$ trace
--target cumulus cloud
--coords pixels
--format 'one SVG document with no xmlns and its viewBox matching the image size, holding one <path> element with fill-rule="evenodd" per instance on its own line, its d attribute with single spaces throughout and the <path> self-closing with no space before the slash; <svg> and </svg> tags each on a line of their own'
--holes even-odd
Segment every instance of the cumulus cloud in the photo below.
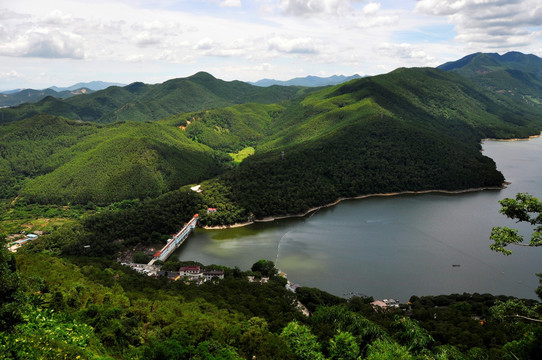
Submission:
<svg viewBox="0 0 542 360">
<path fill-rule="evenodd" d="M 21 57 L 61 58 L 70 58 L 79 59 L 84 58 L 84 43 L 82 38 L 75 34 L 58 31 L 37 28 L 26 32 L 9 42 L 0 44 L 0 55 L 8 56 Z"/>
<path fill-rule="evenodd" d="M 70 14 L 63 13 L 62 11 L 58 10 L 53 10 L 43 19 L 43 23 L 45 24 L 54 25 L 67 25 L 73 23 L 74 19 L 74 17 Z"/>
<path fill-rule="evenodd" d="M 16 71 L 14 70 L 7 72 L 0 72 L 0 80 L 13 80 L 18 79 L 23 77 Z"/>
<path fill-rule="evenodd" d="M 406 62 L 413 60 L 418 63 L 424 64 L 428 65 L 436 59 L 428 54 L 418 46 L 407 43 L 396 44 L 392 43 L 382 43 L 376 49 L 379 54 L 386 57 L 393 58 L 397 59 L 397 58 L 401 59 Z"/>
<path fill-rule="evenodd" d="M 30 18 L 30 15 L 20 13 L 12 11 L 8 9 L 3 8 L 1 9 L 0 10 L 0 20 L 8 20 L 21 19 L 25 19 Z"/>
<path fill-rule="evenodd" d="M 282 13 L 294 16 L 306 17 L 325 14 L 330 15 L 341 15 L 347 13 L 352 9 L 350 0 L 278 0 L 279 7 Z"/>
<path fill-rule="evenodd" d="M 161 43 L 162 37 L 153 32 L 148 31 L 144 31 L 137 34 L 134 38 L 134 42 L 137 46 L 142 47 L 155 46 L 160 44 Z"/>
<path fill-rule="evenodd" d="M 215 45 L 215 42 L 210 38 L 203 38 L 192 48 L 195 50 L 208 50 L 212 49 Z"/>
<path fill-rule="evenodd" d="M 364 6 L 362 12 L 366 15 L 371 15 L 376 13 L 380 10 L 381 6 L 381 4 L 380 3 L 370 2 L 370 3 Z"/>
<path fill-rule="evenodd" d="M 542 3 L 538 0 L 418 0 L 416 10 L 422 13 L 438 16 L 447 16 L 449 21 L 454 24 L 457 35 L 456 39 L 473 46 L 482 46 L 488 48 L 505 48 L 520 47 L 535 41 L 538 35 L 532 27 L 542 26 Z"/>
<path fill-rule="evenodd" d="M 297 54 L 314 54 L 319 53 L 314 43 L 314 39 L 308 37 L 304 38 L 291 38 L 280 36 L 275 36 L 267 40 L 269 49 L 277 51 L 282 53 Z"/>
</svg>

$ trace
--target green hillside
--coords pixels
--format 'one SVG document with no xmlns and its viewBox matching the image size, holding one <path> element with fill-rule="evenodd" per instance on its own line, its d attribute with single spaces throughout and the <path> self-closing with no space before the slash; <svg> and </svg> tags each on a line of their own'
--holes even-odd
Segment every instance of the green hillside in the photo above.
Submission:
<svg viewBox="0 0 542 360">
<path fill-rule="evenodd" d="M 269 126 L 270 135 L 257 146 L 255 155 L 249 157 L 237 168 L 206 185 L 209 194 L 214 186 L 222 189 L 221 197 L 208 195 L 209 206 L 219 206 L 233 200 L 244 212 L 235 209 L 237 214 L 253 214 L 258 218 L 267 216 L 301 213 L 312 207 L 332 202 L 341 197 L 352 197 L 366 194 L 434 189 L 453 190 L 501 185 L 504 178 L 496 169 L 493 161 L 480 153 L 479 140 L 486 137 L 525 137 L 539 132 L 542 127 L 542 118 L 539 110 L 498 94 L 488 92 L 460 76 L 439 70 L 438 69 L 399 69 L 389 74 L 356 80 L 342 85 L 324 89 L 290 103 Z M 220 222 L 220 213 L 209 221 Z"/>
<path fill-rule="evenodd" d="M 236 105 L 231 107 L 201 111 L 178 115 L 165 119 L 162 123 L 185 128 L 187 137 L 195 141 L 206 145 L 214 149 L 229 152 L 236 152 L 248 146 L 252 146 L 264 139 L 268 132 L 273 119 L 277 118 L 284 109 L 284 106 L 276 104 L 268 105 L 249 103 L 250 104 Z"/>
<path fill-rule="evenodd" d="M 301 213 L 310 208 L 333 202 L 339 198 L 375 193 L 434 189 L 453 190 L 501 185 L 504 180 L 492 160 L 480 155 L 480 139 L 488 137 L 497 138 L 524 137 L 538 133 L 542 127 L 542 111 L 537 107 L 486 89 L 457 74 L 429 68 L 401 69 L 384 75 L 354 80 L 344 84 L 303 93 L 294 99 L 276 104 L 248 103 L 225 107 L 171 115 L 179 89 L 208 90 L 199 103 L 194 97 L 192 106 L 210 106 L 208 101 L 244 101 L 259 94 L 245 92 L 246 88 L 265 90 L 239 82 L 224 82 L 204 73 L 155 85 L 136 83 L 74 98 L 78 100 L 92 98 L 101 106 L 87 112 L 101 113 L 131 98 L 137 98 L 132 107 L 125 105 L 117 113 L 139 118 L 142 107 L 165 119 L 157 122 L 119 122 L 103 125 L 43 115 L 2 125 L 2 157 L 0 161 L 0 177 L 5 180 L 2 186 L 2 198 L 12 198 L 17 195 L 31 202 L 63 204 L 105 204 L 126 199 L 153 197 L 181 186 L 222 176 L 203 184 L 205 205 L 219 208 L 218 215 L 206 219 L 211 223 L 227 223 L 246 220 L 250 213 L 257 217 Z M 70 108 L 67 101 L 49 98 L 41 103 L 61 104 L 69 117 Z"/>
<path fill-rule="evenodd" d="M 439 68 L 446 71 L 452 71 L 470 79 L 475 82 L 493 91 L 495 91 L 530 102 L 537 105 L 542 105 L 542 59 L 532 54 L 523 54 L 519 52 L 511 52 L 501 55 L 494 53 L 477 53 L 469 55 L 459 60 L 442 64 Z"/>
<path fill-rule="evenodd" d="M 222 169 L 217 156 L 209 147 L 191 142 L 180 129 L 153 123 L 117 123 L 107 126 L 91 124 L 44 115 L 2 126 L 2 161 L 0 165 L 0 175 L 10 183 L 3 188 L 3 197 L 11 197 L 19 187 L 18 194 L 31 202 L 64 204 L 93 202 L 97 204 L 105 204 L 126 199 L 153 197 L 181 186 L 217 175 Z"/>
<path fill-rule="evenodd" d="M 226 82 L 215 78 L 209 74 L 201 72 L 189 77 L 170 80 L 161 84 L 151 85 L 140 83 L 134 83 L 124 87 L 112 86 L 106 89 L 85 95 L 75 96 L 65 100 L 48 97 L 35 104 L 23 104 L 16 107 L 0 109 L 0 123 L 15 121 L 40 114 L 47 114 L 66 117 L 73 120 L 78 120 L 108 123 L 119 121 L 146 121 L 157 120 L 181 113 L 223 107 L 251 102 L 270 104 L 293 98 L 303 89 L 299 87 L 287 87 L 275 86 L 264 88 L 237 81 Z"/>
</svg>

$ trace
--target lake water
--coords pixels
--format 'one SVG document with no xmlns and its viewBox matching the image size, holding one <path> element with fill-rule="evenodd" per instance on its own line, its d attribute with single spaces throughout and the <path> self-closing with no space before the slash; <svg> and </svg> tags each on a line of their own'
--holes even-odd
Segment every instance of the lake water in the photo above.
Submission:
<svg viewBox="0 0 542 360">
<path fill-rule="evenodd" d="M 533 291 L 538 285 L 537 272 L 542 272 L 542 248 L 512 247 L 513 255 L 507 256 L 489 250 L 489 236 L 493 226 L 519 226 L 498 213 L 500 198 L 513 197 L 519 192 L 529 192 L 538 198 L 542 197 L 542 137 L 527 141 L 503 142 L 487 141 L 483 144 L 484 154 L 495 160 L 498 168 L 511 183 L 507 189 L 450 195 L 440 194 L 406 195 L 349 200 L 302 218 L 288 219 L 225 230 L 197 230 L 176 254 L 180 260 L 194 260 L 206 264 L 221 264 L 248 270 L 254 262 L 262 258 L 275 261 L 278 268 L 287 273 L 289 280 L 304 286 L 317 287 L 337 295 L 352 293 L 368 295 L 377 298 L 396 298 L 405 303 L 413 295 L 432 295 L 470 292 L 501 294 L 527 298 L 537 298 Z M 531 227 L 520 227 L 523 235 L 530 235 Z"/>
</svg>

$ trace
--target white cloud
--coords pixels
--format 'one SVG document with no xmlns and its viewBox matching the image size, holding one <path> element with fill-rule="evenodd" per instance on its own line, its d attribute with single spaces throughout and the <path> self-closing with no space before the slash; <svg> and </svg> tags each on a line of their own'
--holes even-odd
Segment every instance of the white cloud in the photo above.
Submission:
<svg viewBox="0 0 542 360">
<path fill-rule="evenodd" d="M 316 15 L 341 15 L 345 14 L 351 10 L 350 0 L 278 0 L 279 9 L 280 9 L 282 13 L 293 16 L 308 17 Z"/>
<path fill-rule="evenodd" d="M 422 48 L 422 46 L 417 46 L 407 43 L 396 44 L 392 43 L 384 43 L 377 46 L 376 50 L 380 55 L 396 59 L 399 58 L 404 62 L 406 67 L 408 62 L 414 61 L 419 64 L 425 66 L 430 66 L 431 63 L 435 61 L 434 57 L 427 54 Z"/>
<path fill-rule="evenodd" d="M 0 72 L 0 80 L 7 80 L 9 81 L 22 78 L 22 77 L 17 71 L 13 70 L 12 71 L 6 72 Z"/>
<path fill-rule="evenodd" d="M 210 38 L 203 38 L 192 48 L 195 50 L 208 50 L 212 49 L 215 45 L 215 42 Z"/>
<path fill-rule="evenodd" d="M 224 7 L 242 7 L 241 0 L 224 0 L 219 3 L 219 6 Z"/>
<path fill-rule="evenodd" d="M 362 12 L 366 15 L 371 15 L 375 14 L 380 10 L 381 6 L 381 4 L 379 3 L 370 2 L 370 3 L 364 6 Z"/>
<path fill-rule="evenodd" d="M 268 46 L 270 50 L 275 50 L 282 53 L 297 54 L 314 54 L 319 53 L 315 45 L 315 41 L 311 38 L 291 38 L 280 36 L 274 36 L 267 40 Z"/>
<path fill-rule="evenodd" d="M 391 25 L 396 23 L 400 20 L 398 16 L 374 16 L 370 17 L 364 18 L 357 23 L 357 26 L 361 28 L 373 28 Z"/>
<path fill-rule="evenodd" d="M 43 19 L 43 23 L 51 25 L 68 25 L 73 23 L 74 21 L 74 17 L 70 14 L 66 14 L 59 10 L 53 10 Z"/>
<path fill-rule="evenodd" d="M 80 59 L 84 58 L 84 43 L 82 38 L 75 34 L 41 28 L 37 28 L 28 31 L 18 36 L 12 41 L 6 43 L 0 44 L 0 55 L 20 57 L 62 58 L 69 58 Z"/>
<path fill-rule="evenodd" d="M 148 31 L 144 31 L 139 33 L 134 37 L 134 42 L 136 45 L 140 47 L 155 46 L 160 44 L 162 40 L 162 37 L 153 32 Z"/>
<path fill-rule="evenodd" d="M 439 16 L 447 16 L 449 22 L 454 24 L 457 35 L 456 40 L 466 43 L 470 48 L 479 50 L 490 49 L 507 49 L 520 48 L 536 42 L 540 34 L 540 29 L 533 29 L 533 27 L 542 27 L 542 3 L 538 0 L 419 0 L 416 5 L 416 10 L 422 13 Z"/>
</svg>

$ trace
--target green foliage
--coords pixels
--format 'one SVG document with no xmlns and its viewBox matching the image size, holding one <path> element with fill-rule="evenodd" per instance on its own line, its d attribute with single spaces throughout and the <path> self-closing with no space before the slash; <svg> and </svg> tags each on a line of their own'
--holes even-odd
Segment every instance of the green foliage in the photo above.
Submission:
<svg viewBox="0 0 542 360">
<path fill-rule="evenodd" d="M 267 277 L 271 277 L 276 276 L 276 275 L 278 271 L 275 267 L 275 266 L 274 262 L 269 260 L 261 259 L 252 265 L 251 269 L 253 272 L 257 272 L 261 274 L 262 276 Z"/>
<path fill-rule="evenodd" d="M 523 238 L 516 229 L 511 229 L 507 227 L 493 227 L 490 238 L 494 243 L 489 246 L 491 250 L 503 253 L 505 255 L 509 255 L 513 252 L 506 248 L 509 244 L 528 246 L 542 246 L 542 202 L 538 199 L 529 194 L 523 193 L 518 193 L 515 199 L 506 198 L 498 202 L 503 206 L 499 212 L 505 215 L 505 216 L 518 222 L 526 222 L 535 227 L 529 245 L 522 244 Z"/>
<path fill-rule="evenodd" d="M 366 360 L 406 360 L 413 359 L 413 356 L 408 352 L 406 348 L 394 342 L 379 339 L 374 342 L 368 347 Z"/>
<path fill-rule="evenodd" d="M 296 293 L 297 297 L 302 304 L 306 306 L 308 310 L 312 313 L 316 311 L 319 306 L 332 306 L 342 304 L 346 301 L 343 298 L 336 296 L 324 291 L 317 288 L 301 287 L 296 289 Z"/>
<path fill-rule="evenodd" d="M 267 135 L 268 129 L 273 119 L 277 117 L 284 108 L 279 105 L 245 104 L 225 108 L 206 110 L 193 113 L 176 115 L 170 118 L 165 119 L 163 123 L 176 126 L 182 126 L 186 127 L 186 133 L 189 138 L 195 141 L 206 145 L 216 150 L 227 152 L 236 152 L 247 146 L 252 145 L 261 140 Z"/>
<path fill-rule="evenodd" d="M 318 342 L 316 336 L 310 333 L 310 328 L 295 321 L 288 324 L 281 332 L 281 336 L 285 341 L 287 345 L 293 352 L 298 360 L 324 360 L 325 358 L 320 351 L 320 345 Z"/>
<path fill-rule="evenodd" d="M 10 330 L 19 323 L 23 322 L 24 302 L 25 298 L 24 293 L 21 288 L 22 284 L 18 274 L 16 271 L 16 265 L 14 256 L 8 252 L 4 246 L 1 246 L 0 251 L 0 332 L 8 331 Z"/>
<path fill-rule="evenodd" d="M 359 346 L 357 345 L 355 337 L 351 333 L 347 332 L 339 332 L 334 338 L 330 340 L 329 351 L 330 355 L 330 359 L 337 360 L 353 360 L 357 359 L 360 351 Z"/>
<path fill-rule="evenodd" d="M 539 304 L 527 304 L 523 301 L 519 299 L 510 299 L 506 301 L 497 300 L 494 306 L 491 307 L 490 312 L 493 317 L 500 321 L 514 321 L 527 320 L 542 323 L 542 306 Z"/>
<path fill-rule="evenodd" d="M 428 347 L 433 340 L 433 339 L 429 334 L 427 330 L 420 327 L 417 321 L 409 318 L 396 316 L 391 328 L 396 331 L 396 340 L 402 345 L 407 347 L 410 352 L 412 350 L 419 351 Z"/>
<path fill-rule="evenodd" d="M 33 309 L 25 315 L 25 323 L 17 326 L 14 332 L 7 334 L 0 333 L 0 359 L 90 359 L 100 355 L 103 349 L 97 340 L 91 327 L 70 318 L 64 314 L 55 315 L 51 310 Z"/>
<path fill-rule="evenodd" d="M 418 322 L 420 327 L 427 330 L 433 339 L 435 348 L 445 344 L 456 347 L 462 351 L 467 352 L 473 349 L 480 349 L 487 354 L 491 354 L 491 358 L 496 359 L 503 358 L 502 346 L 518 337 L 524 332 L 528 323 L 517 318 L 507 318 L 506 323 L 493 316 L 493 309 L 494 305 L 511 301 L 523 303 L 529 307 L 535 307 L 537 302 L 533 300 L 522 300 L 501 296 L 495 296 L 488 294 L 465 294 L 459 294 L 417 297 L 413 296 L 410 300 L 410 318 Z"/>
<path fill-rule="evenodd" d="M 151 245 L 155 244 L 160 248 L 167 239 L 182 228 L 202 206 L 201 197 L 193 191 L 187 190 L 176 190 L 155 198 L 136 202 L 128 208 L 120 209 L 115 206 L 113 210 L 106 210 L 84 217 L 80 223 L 67 225 L 33 243 L 28 245 L 28 251 L 37 251 L 55 249 L 65 254 L 95 256 L 116 257 L 119 251 L 139 245 Z"/>
<path fill-rule="evenodd" d="M 104 205 L 129 199 L 153 197 L 187 184 L 211 177 L 223 171 L 223 160 L 208 147 L 191 142 L 180 129 L 153 123 L 119 123 L 107 126 L 99 126 L 44 115 L 2 126 L 0 137 L 2 144 L 0 162 L 0 176 L 6 177 L 6 182 L 0 189 L 0 197 L 9 197 L 19 193 L 28 201 L 49 204 L 53 203 L 65 205 L 71 203 Z"/>
<path fill-rule="evenodd" d="M 500 359 L 509 353 L 521 359 L 538 358 L 540 326 L 520 323 L 502 326 L 498 333 L 488 317 L 485 325 L 475 327 L 474 313 L 486 312 L 496 299 L 490 295 L 461 295 L 412 298 L 412 318 L 424 317 L 422 310 L 427 309 L 431 323 L 424 320 L 417 322 L 404 316 L 392 319 L 386 314 L 371 313 L 385 328 L 344 306 L 320 306 L 309 320 L 305 318 L 295 309 L 296 296 L 273 279 L 266 285 L 247 282 L 245 274 L 236 274 L 235 269 L 226 269 L 227 278 L 216 284 L 191 285 L 148 277 L 119 264 L 102 258 L 61 258 L 40 254 L 17 254 L 17 271 L 26 283 L 25 289 L 35 295 L 23 297 L 25 309 L 24 321 L 9 331 L 0 334 L 0 358 L 30 359 L 45 358 L 59 358 L 178 359 L 332 359 L 468 359 L 486 359 L 483 354 L 490 354 L 490 359 Z M 486 331 L 485 337 L 493 343 L 491 348 L 468 346 L 468 340 L 479 335 L 479 329 Z M 454 347 L 440 335 L 435 335 L 435 346 L 431 348 L 430 337 L 442 331 L 453 331 L 459 323 L 464 329 L 447 339 L 458 344 Z"/>
</svg>

